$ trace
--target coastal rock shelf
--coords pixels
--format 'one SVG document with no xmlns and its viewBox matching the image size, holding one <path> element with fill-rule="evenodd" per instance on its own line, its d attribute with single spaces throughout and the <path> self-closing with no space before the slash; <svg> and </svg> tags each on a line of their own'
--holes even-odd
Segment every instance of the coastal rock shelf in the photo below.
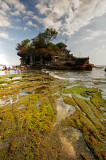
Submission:
<svg viewBox="0 0 106 160">
<path fill-rule="evenodd" d="M 58 79 L 51 76 L 40 71 L 35 71 L 28 73 L 23 73 L 23 75 L 11 75 L 12 78 L 10 80 L 10 76 L 2 76 L 1 82 L 10 83 L 7 85 L 0 85 L 0 159 L 10 160 L 13 159 L 19 160 L 20 159 L 35 159 L 48 160 L 52 159 L 59 160 L 82 160 L 97 159 L 104 160 L 105 152 L 104 153 L 105 143 L 105 138 L 106 108 L 106 101 L 102 97 L 101 90 L 96 88 L 85 87 L 85 84 L 81 84 L 81 82 L 74 81 L 70 82 L 63 79 Z M 17 83 L 13 83 L 13 81 L 20 81 Z"/>
</svg>

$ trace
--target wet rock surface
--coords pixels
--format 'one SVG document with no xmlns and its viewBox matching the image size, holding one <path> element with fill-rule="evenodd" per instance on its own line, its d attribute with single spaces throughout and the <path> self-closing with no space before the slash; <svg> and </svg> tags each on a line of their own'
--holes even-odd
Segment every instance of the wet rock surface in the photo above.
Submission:
<svg viewBox="0 0 106 160">
<path fill-rule="evenodd" d="M 91 87 L 85 87 L 86 85 L 79 82 L 67 82 L 63 80 L 56 79 L 46 74 L 45 74 L 38 71 L 33 73 L 26 73 L 21 76 L 19 75 L 10 77 L 4 77 L 4 80 L 9 78 L 10 80 L 11 88 L 7 85 L 1 86 L 0 91 L 0 155 L 0 159 L 4 159 L 8 160 L 15 159 L 41 159 L 48 160 L 52 159 L 63 160 L 79 160 L 99 159 L 104 160 L 105 131 L 106 113 L 106 101 L 102 97 L 101 90 Z M 19 80 L 19 83 L 16 82 Z"/>
<path fill-rule="evenodd" d="M 79 130 L 72 127 L 68 127 L 68 128 L 63 129 L 60 134 L 60 138 L 63 145 L 63 149 L 66 153 L 67 154 L 68 154 L 70 158 L 74 160 L 82 158 L 81 157 L 81 153 L 83 153 L 87 154 L 92 158 L 94 158 L 93 154 L 89 148 L 88 147 L 83 138 L 83 136 L 81 132 L 80 130 L 79 132 Z"/>
<path fill-rule="evenodd" d="M 74 106 L 66 104 L 63 102 L 62 98 L 59 98 L 57 101 L 56 107 L 57 111 L 57 117 L 56 115 L 57 119 L 56 117 L 57 121 L 57 122 L 61 122 L 60 121 L 65 119 L 75 112 L 76 110 Z"/>
</svg>

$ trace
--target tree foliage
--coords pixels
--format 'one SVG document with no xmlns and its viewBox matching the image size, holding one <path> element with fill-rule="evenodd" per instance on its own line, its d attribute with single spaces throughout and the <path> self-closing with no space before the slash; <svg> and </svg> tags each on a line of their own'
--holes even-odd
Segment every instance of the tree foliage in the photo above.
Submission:
<svg viewBox="0 0 106 160">
<path fill-rule="evenodd" d="M 47 28 L 45 32 L 44 31 L 43 36 L 44 38 L 46 43 L 48 43 L 54 39 L 56 39 L 58 33 L 55 29 L 51 28 Z"/>
<path fill-rule="evenodd" d="M 56 43 L 58 44 L 52 44 L 54 43 L 50 42 L 56 38 L 58 33 L 55 29 L 51 28 L 47 28 L 43 33 L 39 33 L 36 37 L 30 40 L 28 39 L 26 39 L 17 44 L 16 48 L 17 52 L 17 56 L 18 55 L 22 57 L 22 56 L 24 57 L 26 55 L 30 55 L 28 54 L 34 55 L 35 59 L 39 61 L 40 60 L 41 60 L 43 64 L 43 61 L 51 61 L 53 56 L 58 54 L 59 55 L 60 55 L 62 50 L 68 50 L 66 49 L 67 45 L 62 42 Z"/>
<path fill-rule="evenodd" d="M 28 39 L 26 39 L 21 42 L 21 43 L 26 46 L 29 46 L 30 44 L 30 40 Z"/>
<path fill-rule="evenodd" d="M 60 49 L 65 48 L 68 46 L 62 42 L 60 42 L 56 44 Z"/>
<path fill-rule="evenodd" d="M 24 53 L 25 54 L 29 48 L 31 44 L 30 45 L 30 40 L 28 39 L 24 39 L 26 40 L 21 41 L 21 43 L 18 43 L 16 47 L 16 50 L 19 52 L 16 54 L 20 55 L 18 54 Z"/>
<path fill-rule="evenodd" d="M 55 29 L 51 28 L 48 28 L 44 31 L 46 32 L 40 33 L 33 39 L 32 38 L 33 43 L 37 42 L 42 40 L 47 44 L 53 40 L 54 39 L 56 39 L 58 33 Z"/>
</svg>

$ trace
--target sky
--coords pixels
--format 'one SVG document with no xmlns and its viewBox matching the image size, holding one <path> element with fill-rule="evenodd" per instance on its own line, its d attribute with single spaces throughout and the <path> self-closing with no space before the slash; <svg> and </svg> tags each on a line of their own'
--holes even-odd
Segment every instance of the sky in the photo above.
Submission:
<svg viewBox="0 0 106 160">
<path fill-rule="evenodd" d="M 67 44 L 67 47 L 75 57 L 90 57 L 90 63 L 93 63 L 95 65 L 106 65 L 106 0 L 0 0 L 0 64 L 12 65 L 16 65 L 20 64 L 20 58 L 17 54 L 16 47 L 18 43 L 27 38 L 31 39 L 37 36 L 38 32 L 44 32 L 47 27 L 57 29 L 58 33 L 57 39 L 52 42 L 57 43 L 60 41 Z"/>
</svg>

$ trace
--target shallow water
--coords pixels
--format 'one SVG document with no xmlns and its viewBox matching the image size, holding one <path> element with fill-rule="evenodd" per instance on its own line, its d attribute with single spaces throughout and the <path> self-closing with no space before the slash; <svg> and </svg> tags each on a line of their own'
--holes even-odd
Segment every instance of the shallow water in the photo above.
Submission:
<svg viewBox="0 0 106 160">
<path fill-rule="evenodd" d="M 17 74 L 21 74 L 21 70 L 17 71 L 13 70 L 7 71 L 1 71 L 0 69 L 0 75 L 8 75 Z"/>
<path fill-rule="evenodd" d="M 19 95 L 21 96 L 26 95 L 35 94 L 35 90 L 31 91 L 33 92 L 25 91 L 27 92 L 20 92 Z"/>
<path fill-rule="evenodd" d="M 62 98 L 59 98 L 57 102 L 56 109 L 57 107 L 57 122 L 61 122 L 60 121 L 65 119 L 75 112 L 76 110 L 74 106 L 70 105 L 67 104 L 62 101 Z"/>
<path fill-rule="evenodd" d="M 34 93 L 30 92 L 26 91 L 28 92 L 23 92 L 19 93 L 20 96 L 33 94 Z"/>
<path fill-rule="evenodd" d="M 77 94 L 76 96 L 79 98 L 87 100 L 91 100 L 90 99 L 91 96 L 87 97 L 83 97 L 83 96 Z"/>
<path fill-rule="evenodd" d="M 24 108 L 25 106 L 24 105 L 20 105 L 17 109 L 19 109 L 19 110 Z"/>
<path fill-rule="evenodd" d="M 41 104 L 41 102 L 39 102 L 34 105 L 37 107 L 39 107 Z"/>
<path fill-rule="evenodd" d="M 0 99 L 0 106 L 1 108 L 4 104 L 5 105 L 6 102 L 5 101 Z"/>
<path fill-rule="evenodd" d="M 15 81 L 12 83 L 19 83 L 21 81 Z"/>
<path fill-rule="evenodd" d="M 13 77 L 12 80 L 17 80 L 22 78 L 22 76 L 18 76 L 20 77 Z"/>
<path fill-rule="evenodd" d="M 45 72 L 46 74 L 46 72 L 50 75 L 56 78 L 67 80 L 71 81 L 71 82 L 75 81 L 79 81 L 81 83 L 86 87 L 96 87 L 101 89 L 102 91 L 102 96 L 105 100 L 106 98 L 106 71 L 104 71 L 104 70 L 106 66 L 102 66 L 102 67 L 95 68 L 94 67 L 92 71 L 75 71 L 69 70 L 71 71 L 54 70 L 50 71 L 52 70 L 43 70 L 43 72 Z"/>
<path fill-rule="evenodd" d="M 74 84 L 66 86 L 66 89 L 73 88 L 71 87 L 79 86 L 79 84 Z"/>
<path fill-rule="evenodd" d="M 3 85 L 8 85 L 8 83 L 4 83 L 0 84 L 0 85 L 5 86 Z"/>
</svg>

